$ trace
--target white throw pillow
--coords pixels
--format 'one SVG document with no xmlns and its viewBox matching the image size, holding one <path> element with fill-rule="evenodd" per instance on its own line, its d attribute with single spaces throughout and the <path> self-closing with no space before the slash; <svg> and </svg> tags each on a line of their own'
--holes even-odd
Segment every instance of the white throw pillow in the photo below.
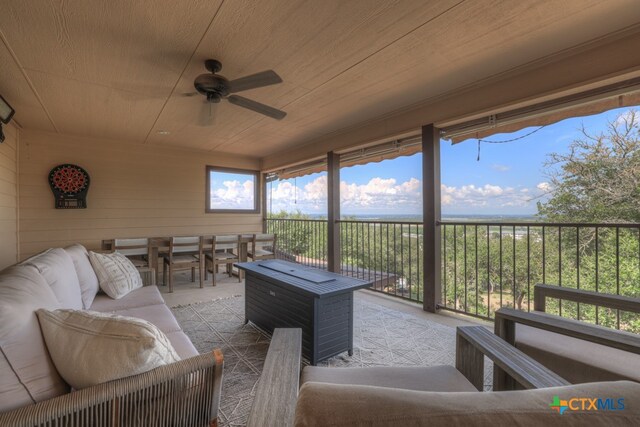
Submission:
<svg viewBox="0 0 640 427">
<path fill-rule="evenodd" d="M 85 247 L 79 244 L 76 244 L 63 248 L 71 257 L 73 261 L 79 281 L 84 309 L 90 308 L 99 290 L 99 282 L 94 270 L 89 260 L 88 252 Z"/>
<path fill-rule="evenodd" d="M 166 335 L 151 323 L 145 320 L 111 314 L 87 311 L 67 310 L 51 310 L 39 309 L 37 314 L 44 339 L 53 362 L 62 378 L 75 389 L 80 389 L 145 372 L 160 366 L 179 361 L 180 359 Z"/>
<path fill-rule="evenodd" d="M 126 295 L 130 292 L 143 286 L 143 283 L 139 272 L 130 260 L 123 255 L 117 252 L 111 253 L 104 253 L 89 252 L 89 258 L 99 281 L 100 288 L 110 297 L 114 299 L 119 299 Z"/>
</svg>

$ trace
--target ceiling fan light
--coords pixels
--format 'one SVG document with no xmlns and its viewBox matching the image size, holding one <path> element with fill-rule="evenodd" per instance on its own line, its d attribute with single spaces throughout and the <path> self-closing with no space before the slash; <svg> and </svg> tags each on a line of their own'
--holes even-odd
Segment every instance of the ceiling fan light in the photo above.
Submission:
<svg viewBox="0 0 640 427">
<path fill-rule="evenodd" d="M 195 89 L 200 93 L 204 95 L 208 95 L 214 93 L 220 96 L 226 96 L 229 91 L 229 87 L 228 80 L 224 77 L 219 75 L 209 74 L 202 74 L 195 78 L 194 85 Z"/>
</svg>

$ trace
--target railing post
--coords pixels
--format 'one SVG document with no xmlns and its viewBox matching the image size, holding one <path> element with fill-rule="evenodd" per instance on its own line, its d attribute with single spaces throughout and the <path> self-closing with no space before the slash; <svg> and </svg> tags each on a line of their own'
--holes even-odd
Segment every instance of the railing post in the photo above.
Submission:
<svg viewBox="0 0 640 427">
<path fill-rule="evenodd" d="M 534 310 L 537 311 L 545 312 L 546 310 L 546 300 L 545 289 L 541 287 L 535 286 L 534 287 Z"/>
<path fill-rule="evenodd" d="M 328 270 L 337 273 L 341 273 L 340 232 L 340 224 L 337 222 L 340 218 L 340 159 L 339 154 L 330 151 L 327 155 L 328 199 L 327 244 L 327 252 Z"/>
<path fill-rule="evenodd" d="M 440 131 L 433 124 L 422 126 L 422 172 L 423 178 L 422 182 L 423 204 L 423 239 L 424 243 L 423 258 L 424 263 L 423 304 L 424 311 L 435 312 L 441 302 L 441 235 L 438 223 L 441 219 L 441 210 L 440 195 L 441 189 L 440 166 Z"/>
</svg>

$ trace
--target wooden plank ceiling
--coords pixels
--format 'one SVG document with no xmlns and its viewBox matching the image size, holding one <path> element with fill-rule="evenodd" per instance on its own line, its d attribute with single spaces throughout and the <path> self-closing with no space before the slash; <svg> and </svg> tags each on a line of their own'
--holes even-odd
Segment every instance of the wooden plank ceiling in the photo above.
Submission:
<svg viewBox="0 0 640 427">
<path fill-rule="evenodd" d="M 64 0 L 5 0 L 0 17 L 0 92 L 16 109 L 15 119 L 22 127 L 68 134 L 225 152 L 263 157 L 380 117 L 462 87 L 468 86 L 512 69 L 640 23 L 638 0 L 473 0 L 405 1 L 371 0 L 346 1 L 236 0 Z M 280 122 L 224 102 L 214 107 L 212 126 L 198 126 L 205 106 L 202 97 L 182 97 L 193 90 L 193 79 L 204 71 L 203 61 L 215 57 L 224 64 L 221 74 L 231 79 L 272 68 L 283 78 L 284 84 L 248 91 L 242 95 L 287 111 L 287 117 Z"/>
</svg>

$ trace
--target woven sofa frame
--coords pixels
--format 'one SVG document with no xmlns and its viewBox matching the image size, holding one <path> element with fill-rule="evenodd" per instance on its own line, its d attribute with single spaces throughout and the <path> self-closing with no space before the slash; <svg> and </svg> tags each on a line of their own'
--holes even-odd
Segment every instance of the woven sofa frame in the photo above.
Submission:
<svg viewBox="0 0 640 427">
<path fill-rule="evenodd" d="M 133 426 L 142 425 L 165 426 L 217 426 L 217 415 L 220 399 L 222 381 L 223 359 L 222 354 L 219 350 L 160 367 L 144 373 L 80 390 L 0 414 L 0 426 L 97 426 Z"/>
</svg>

